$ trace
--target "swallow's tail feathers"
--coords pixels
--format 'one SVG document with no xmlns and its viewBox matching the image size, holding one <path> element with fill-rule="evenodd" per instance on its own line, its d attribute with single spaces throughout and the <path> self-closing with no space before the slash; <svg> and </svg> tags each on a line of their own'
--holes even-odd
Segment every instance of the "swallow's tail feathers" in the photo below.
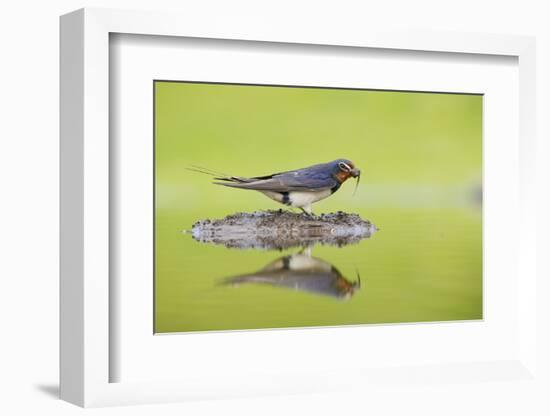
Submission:
<svg viewBox="0 0 550 416">
<path fill-rule="evenodd" d="M 208 175 L 214 177 L 214 180 L 219 181 L 231 182 L 240 183 L 245 183 L 253 181 L 252 179 L 230 175 L 225 173 L 202 167 L 194 165 L 191 165 L 185 169 L 192 171 Z"/>
<path fill-rule="evenodd" d="M 218 185 L 235 188 L 243 189 L 258 190 L 257 188 L 249 186 L 252 184 L 245 182 L 247 181 L 241 181 L 237 179 L 229 178 L 216 178 L 214 179 L 221 181 L 225 181 L 223 182 L 213 182 L 213 184 Z"/>
<path fill-rule="evenodd" d="M 224 185 L 228 185 L 227 182 L 231 183 L 240 184 L 253 182 L 255 180 L 253 180 L 249 178 L 234 176 L 224 176 L 222 177 L 214 177 L 215 182 L 216 181 L 224 181 L 224 183 L 222 183 L 212 182 L 215 184 Z"/>
<path fill-rule="evenodd" d="M 204 174 L 211 176 L 222 176 L 226 177 L 227 176 L 232 176 L 221 172 L 217 171 L 207 168 L 195 165 L 188 165 L 190 166 L 185 169 L 192 171 Z"/>
<path fill-rule="evenodd" d="M 222 179 L 225 182 L 213 182 L 213 184 L 218 185 L 235 188 L 253 190 L 260 191 L 283 192 L 288 191 L 292 189 L 278 181 L 270 180 L 258 180 L 254 178 L 231 177 Z M 220 178 L 215 178 L 216 180 L 220 180 Z"/>
</svg>

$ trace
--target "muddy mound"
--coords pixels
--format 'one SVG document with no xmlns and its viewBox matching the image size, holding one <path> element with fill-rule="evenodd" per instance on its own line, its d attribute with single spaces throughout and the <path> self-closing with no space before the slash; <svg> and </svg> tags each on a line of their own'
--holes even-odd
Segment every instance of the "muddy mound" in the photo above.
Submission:
<svg viewBox="0 0 550 416">
<path fill-rule="evenodd" d="M 210 243 L 223 245 L 227 247 L 245 249 L 249 248 L 276 249 L 280 250 L 293 247 L 301 247 L 322 244 L 340 246 L 357 243 L 365 238 L 369 238 L 377 229 L 370 221 L 362 219 L 359 215 L 340 212 L 309 216 L 303 213 L 295 213 L 281 210 L 275 211 L 270 210 L 250 213 L 237 213 L 229 215 L 222 219 L 206 219 L 198 221 L 192 226 L 191 233 L 194 239 L 203 243 Z"/>
</svg>

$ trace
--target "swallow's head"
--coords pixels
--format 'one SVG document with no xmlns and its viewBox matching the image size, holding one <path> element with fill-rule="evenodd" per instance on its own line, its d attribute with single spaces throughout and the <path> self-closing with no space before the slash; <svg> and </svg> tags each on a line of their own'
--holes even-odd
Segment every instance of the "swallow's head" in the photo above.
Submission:
<svg viewBox="0 0 550 416">
<path fill-rule="evenodd" d="M 349 160 L 345 159 L 338 159 L 331 163 L 331 167 L 333 175 L 335 176 L 340 183 L 342 183 L 351 177 L 356 178 L 360 177 L 361 171 L 357 168 L 356 168 L 353 162 Z"/>
</svg>

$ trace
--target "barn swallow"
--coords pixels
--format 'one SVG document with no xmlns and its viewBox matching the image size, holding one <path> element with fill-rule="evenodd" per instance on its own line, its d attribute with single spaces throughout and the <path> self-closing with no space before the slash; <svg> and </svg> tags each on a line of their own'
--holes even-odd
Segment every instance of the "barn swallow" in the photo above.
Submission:
<svg viewBox="0 0 550 416">
<path fill-rule="evenodd" d="M 352 177 L 357 179 L 356 189 L 358 185 L 361 172 L 349 159 L 338 159 L 330 162 L 311 166 L 305 168 L 254 177 L 244 177 L 221 174 L 217 172 L 207 169 L 194 166 L 191 170 L 197 171 L 215 176 L 215 184 L 234 188 L 259 191 L 271 199 L 288 206 L 299 208 L 308 215 L 312 214 L 312 204 L 328 197 L 336 192 L 346 180 Z"/>
<path fill-rule="evenodd" d="M 253 284 L 266 285 L 333 297 L 338 299 L 347 300 L 360 288 L 360 278 L 354 282 L 348 281 L 336 267 L 321 259 L 311 256 L 310 252 L 302 252 L 282 257 L 273 261 L 257 272 L 230 277 L 223 281 L 222 285 L 238 286 L 242 284 Z"/>
</svg>

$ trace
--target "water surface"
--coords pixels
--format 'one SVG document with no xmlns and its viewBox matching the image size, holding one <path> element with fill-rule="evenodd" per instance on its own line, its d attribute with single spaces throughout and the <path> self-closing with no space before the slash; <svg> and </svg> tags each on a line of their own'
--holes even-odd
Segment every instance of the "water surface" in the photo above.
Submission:
<svg viewBox="0 0 550 416">
<path fill-rule="evenodd" d="M 479 213 L 473 206 L 460 209 L 396 209 L 370 210 L 369 215 L 380 229 L 370 237 L 356 244 L 342 247 L 316 245 L 305 249 L 294 249 L 282 251 L 229 249 L 222 246 L 200 243 L 181 231 L 178 215 L 173 215 L 159 231 L 156 295 L 156 332 L 183 332 L 187 331 L 299 327 L 335 325 L 481 319 L 482 315 L 482 289 L 481 223 Z"/>
</svg>

